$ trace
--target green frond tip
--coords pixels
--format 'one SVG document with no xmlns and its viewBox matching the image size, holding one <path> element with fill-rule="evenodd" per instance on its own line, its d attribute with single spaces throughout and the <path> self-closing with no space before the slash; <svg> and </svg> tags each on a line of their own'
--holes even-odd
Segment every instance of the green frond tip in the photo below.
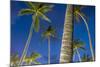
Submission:
<svg viewBox="0 0 100 67">
<path fill-rule="evenodd" d="M 32 52 L 29 56 L 26 56 L 24 60 L 25 64 L 29 65 L 33 63 L 35 64 L 39 64 L 39 62 L 37 62 L 37 59 L 41 57 L 41 55 L 40 54 L 36 52 Z"/>
<path fill-rule="evenodd" d="M 29 8 L 34 9 L 35 9 L 35 7 L 33 3 L 31 2 L 26 2 L 26 4 Z"/>
<path fill-rule="evenodd" d="M 31 55 L 31 57 L 33 60 L 37 60 L 36 59 L 41 57 L 42 56 L 38 53 L 34 53 L 34 51 Z"/>
<path fill-rule="evenodd" d="M 34 61 L 33 63 L 37 65 L 38 64 L 42 64 L 40 62 Z"/>
<path fill-rule="evenodd" d="M 18 14 L 19 16 L 24 15 L 33 14 L 35 12 L 31 9 L 21 9 Z"/>
<path fill-rule="evenodd" d="M 51 22 L 51 20 L 46 16 L 42 13 L 40 12 L 38 12 L 42 19 L 47 20 L 45 21 Z"/>
<path fill-rule="evenodd" d="M 43 13 L 47 13 L 47 12 L 51 11 L 54 6 L 55 5 L 45 5 L 38 10 Z"/>
</svg>

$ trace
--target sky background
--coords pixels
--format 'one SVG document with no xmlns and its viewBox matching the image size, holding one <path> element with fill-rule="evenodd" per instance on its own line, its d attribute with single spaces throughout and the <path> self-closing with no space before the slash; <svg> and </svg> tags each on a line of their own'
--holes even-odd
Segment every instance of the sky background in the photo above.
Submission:
<svg viewBox="0 0 100 67">
<path fill-rule="evenodd" d="M 24 3 L 26 2 L 12 1 L 11 4 L 11 53 L 13 53 L 18 52 L 19 56 L 21 56 L 23 48 L 24 48 L 28 35 L 29 31 L 32 21 L 32 15 L 30 15 L 18 16 L 18 12 L 22 9 L 24 8 L 28 8 L 26 4 Z M 59 63 L 60 52 L 61 44 L 61 40 L 63 31 L 64 19 L 65 15 L 66 5 L 62 4 L 54 4 L 54 6 L 52 10 L 52 11 L 49 12 L 45 15 L 47 16 L 51 19 L 52 23 L 51 24 L 56 30 L 57 35 L 57 39 L 53 38 L 51 40 L 51 45 L 50 50 L 51 48 L 51 63 Z M 50 24 L 46 21 L 40 19 L 40 26 L 41 28 L 39 32 L 38 33 L 34 32 L 33 33 L 32 39 L 28 50 L 28 54 L 26 55 L 30 55 L 30 53 L 34 51 L 39 53 L 43 56 L 37 60 L 43 64 L 47 64 L 48 59 L 47 58 L 48 53 L 47 55 L 48 48 L 48 44 L 47 39 L 42 38 L 41 35 L 41 33 L 46 29 L 42 29 L 42 27 L 43 27 L 47 28 L 49 25 Z M 87 54 L 91 55 L 90 52 L 88 37 L 86 28 L 84 23 L 81 19 L 80 23 L 76 23 L 78 22 L 74 21 L 74 29 L 73 38 L 78 39 L 79 39 L 85 42 L 85 46 L 87 50 L 86 51 Z M 95 12 L 94 10 L 95 8 L 91 6 L 84 6 L 86 7 L 82 9 L 82 13 L 83 11 L 89 18 L 88 23 L 91 35 L 93 47 L 96 48 L 94 47 L 95 45 Z M 75 55 L 76 57 L 75 56 L 75 61 L 79 60 L 78 59 L 77 55 Z M 84 52 L 81 52 L 81 56 L 82 56 Z"/>
</svg>

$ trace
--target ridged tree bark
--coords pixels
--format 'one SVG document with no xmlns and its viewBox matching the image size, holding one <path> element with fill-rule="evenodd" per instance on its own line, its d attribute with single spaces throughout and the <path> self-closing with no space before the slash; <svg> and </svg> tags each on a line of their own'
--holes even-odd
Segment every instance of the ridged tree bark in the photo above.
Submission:
<svg viewBox="0 0 100 67">
<path fill-rule="evenodd" d="M 68 63 L 72 61 L 72 55 L 73 57 L 72 53 L 73 55 L 72 42 L 72 31 L 73 21 L 72 23 L 73 17 L 73 5 L 67 5 L 65 17 L 64 27 L 63 32 L 62 42 L 61 49 L 60 59 L 60 63 Z"/>
</svg>

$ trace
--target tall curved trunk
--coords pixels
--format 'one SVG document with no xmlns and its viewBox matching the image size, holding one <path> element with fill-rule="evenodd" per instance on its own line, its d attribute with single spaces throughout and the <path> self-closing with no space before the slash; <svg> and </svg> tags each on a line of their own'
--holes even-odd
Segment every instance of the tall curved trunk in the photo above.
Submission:
<svg viewBox="0 0 100 67">
<path fill-rule="evenodd" d="M 79 52 L 76 46 L 75 50 L 76 48 L 76 52 L 78 56 L 79 60 L 80 63 L 81 61 L 81 57 Z"/>
<path fill-rule="evenodd" d="M 73 57 L 72 53 L 73 55 L 72 51 L 73 53 L 72 45 L 72 31 L 73 21 L 72 23 L 73 17 L 73 5 L 67 5 L 65 17 L 64 27 L 62 41 L 61 50 L 60 59 L 60 63 L 68 63 L 72 61 L 72 55 Z"/>
<path fill-rule="evenodd" d="M 91 54 L 93 62 L 95 60 L 94 53 L 93 49 L 92 42 L 89 29 L 88 25 L 84 17 L 78 12 L 76 13 L 82 18 L 84 22 L 88 33 L 89 43 Z"/>
<path fill-rule="evenodd" d="M 23 52 L 19 62 L 19 66 L 23 64 L 22 63 L 24 59 L 26 56 L 30 42 L 32 37 L 33 29 L 33 24 L 32 22 L 30 29 L 30 30 L 27 41 L 26 42 L 25 46 L 23 50 Z"/>
<path fill-rule="evenodd" d="M 50 64 L 50 37 L 48 37 L 48 64 Z"/>
<path fill-rule="evenodd" d="M 72 59 L 74 63 L 75 57 L 75 53 L 73 53 L 73 59 Z"/>
</svg>

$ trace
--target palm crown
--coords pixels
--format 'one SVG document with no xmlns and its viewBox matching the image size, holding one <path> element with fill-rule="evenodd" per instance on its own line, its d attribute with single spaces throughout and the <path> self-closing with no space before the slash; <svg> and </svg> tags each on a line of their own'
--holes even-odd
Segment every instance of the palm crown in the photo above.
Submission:
<svg viewBox="0 0 100 67">
<path fill-rule="evenodd" d="M 77 48 L 84 50 L 85 48 L 84 47 L 85 45 L 83 41 L 78 40 L 74 40 L 73 43 L 73 49 L 74 51 L 76 47 Z"/>
<path fill-rule="evenodd" d="M 18 53 L 15 53 L 11 55 L 11 66 L 17 66 L 20 58 L 19 59 Z"/>
<path fill-rule="evenodd" d="M 74 60 L 74 55 L 77 54 L 79 58 L 80 63 L 82 61 L 81 58 L 80 54 L 78 50 L 81 49 L 81 50 L 85 50 L 84 46 L 85 46 L 84 42 L 79 40 L 74 40 L 73 43 L 73 62 Z"/>
<path fill-rule="evenodd" d="M 33 23 L 32 21 L 34 29 L 37 33 L 39 30 L 39 20 L 40 18 L 45 20 L 49 22 L 51 22 L 50 19 L 44 14 L 50 11 L 52 10 L 50 9 L 54 6 L 52 5 L 50 5 L 42 3 L 35 3 L 33 4 L 32 2 L 28 2 L 25 4 L 27 4 L 29 8 L 23 9 L 19 12 L 19 15 L 24 15 L 31 14 L 32 15 Z"/>
<path fill-rule="evenodd" d="M 37 60 L 37 59 L 41 57 L 42 56 L 38 53 L 34 52 L 32 52 L 30 56 L 25 57 L 24 62 L 27 64 L 31 64 L 32 63 L 37 64 L 41 64 L 35 60 Z"/>
<path fill-rule="evenodd" d="M 82 57 L 82 61 L 84 62 L 88 61 L 92 61 L 92 57 L 88 56 L 90 55 L 84 54 Z"/>
<path fill-rule="evenodd" d="M 46 38 L 47 40 L 48 38 L 48 64 L 50 64 L 50 39 L 51 37 L 55 37 L 56 32 L 54 28 L 51 27 L 53 26 L 49 26 L 42 34 L 42 37 Z"/>
<path fill-rule="evenodd" d="M 46 38 L 51 37 L 55 37 L 56 32 L 55 29 L 53 29 L 50 25 L 45 32 L 43 32 L 42 36 Z"/>
<path fill-rule="evenodd" d="M 31 14 L 32 16 L 33 21 L 32 22 L 30 29 L 29 35 L 24 48 L 21 58 L 19 64 L 20 66 L 22 64 L 23 60 L 27 54 L 28 49 L 32 36 L 33 30 L 33 28 L 35 32 L 38 32 L 39 31 L 40 21 L 39 23 L 40 18 L 45 20 L 49 22 L 51 22 L 47 16 L 45 14 L 50 11 L 53 6 L 54 5 L 50 5 L 42 3 L 36 3 L 28 2 L 25 4 L 27 4 L 29 8 L 23 9 L 20 10 L 19 15 L 27 15 Z"/>
<path fill-rule="evenodd" d="M 74 6 L 74 19 L 78 22 L 79 22 L 81 17 L 80 17 L 79 13 L 84 17 L 86 18 L 84 19 L 88 19 L 86 15 L 82 12 L 82 9 L 85 7 L 81 6 Z"/>
</svg>

